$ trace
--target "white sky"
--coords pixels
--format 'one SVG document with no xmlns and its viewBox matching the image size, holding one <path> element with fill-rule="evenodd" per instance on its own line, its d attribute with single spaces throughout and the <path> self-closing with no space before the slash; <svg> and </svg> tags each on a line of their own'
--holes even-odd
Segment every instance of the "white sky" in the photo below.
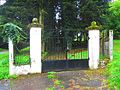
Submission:
<svg viewBox="0 0 120 90">
<path fill-rule="evenodd" d="M 6 1 L 7 0 L 0 0 L 0 5 L 3 5 Z"/>
</svg>

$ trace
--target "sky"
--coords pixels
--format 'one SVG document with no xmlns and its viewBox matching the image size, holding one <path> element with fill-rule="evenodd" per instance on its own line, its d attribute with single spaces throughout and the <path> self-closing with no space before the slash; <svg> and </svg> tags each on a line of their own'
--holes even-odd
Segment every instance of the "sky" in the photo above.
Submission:
<svg viewBox="0 0 120 90">
<path fill-rule="evenodd" d="M 6 1 L 7 0 L 0 0 L 0 5 L 3 5 Z"/>
</svg>

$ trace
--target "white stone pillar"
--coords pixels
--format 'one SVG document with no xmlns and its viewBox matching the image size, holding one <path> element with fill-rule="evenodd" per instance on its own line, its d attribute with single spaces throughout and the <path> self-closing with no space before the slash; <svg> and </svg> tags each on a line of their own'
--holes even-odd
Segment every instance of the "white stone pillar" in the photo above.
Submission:
<svg viewBox="0 0 120 90">
<path fill-rule="evenodd" d="M 41 73 L 42 64 L 41 59 L 41 28 L 39 27 L 32 27 L 30 30 L 30 52 L 31 66 L 31 73 Z"/>
<path fill-rule="evenodd" d="M 109 30 L 109 57 L 111 61 L 113 58 L 113 30 Z"/>
<path fill-rule="evenodd" d="M 100 31 L 98 30 L 89 30 L 89 47 L 88 45 L 89 51 L 89 68 L 92 69 L 97 69 L 98 68 L 99 60 L 99 53 L 100 41 L 99 43 L 100 39 L 99 41 L 100 35 Z"/>
<path fill-rule="evenodd" d="M 9 74 L 11 75 L 16 74 L 14 72 L 14 68 L 15 68 L 13 64 L 14 62 L 14 50 L 13 41 L 9 38 L 8 40 L 9 44 L 8 49 L 9 47 Z"/>
</svg>

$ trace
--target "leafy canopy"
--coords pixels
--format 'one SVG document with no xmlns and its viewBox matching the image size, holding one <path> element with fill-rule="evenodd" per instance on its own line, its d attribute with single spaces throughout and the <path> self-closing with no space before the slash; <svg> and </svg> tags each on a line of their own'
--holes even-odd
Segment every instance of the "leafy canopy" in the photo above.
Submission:
<svg viewBox="0 0 120 90">
<path fill-rule="evenodd" d="M 116 38 L 120 38 L 120 0 L 117 1 L 109 3 L 109 6 L 108 13 L 104 15 L 104 18 L 106 22 L 104 24 L 105 28 L 109 29 L 113 29 L 114 31 L 114 37 Z"/>
<path fill-rule="evenodd" d="M 7 23 L 1 26 L 3 27 L 2 30 L 2 36 L 5 42 L 6 41 L 7 43 L 8 39 L 9 37 L 12 41 L 13 40 L 14 43 L 17 43 L 24 38 L 25 38 L 22 34 L 22 28 L 21 28 L 18 26 L 12 23 Z"/>
</svg>

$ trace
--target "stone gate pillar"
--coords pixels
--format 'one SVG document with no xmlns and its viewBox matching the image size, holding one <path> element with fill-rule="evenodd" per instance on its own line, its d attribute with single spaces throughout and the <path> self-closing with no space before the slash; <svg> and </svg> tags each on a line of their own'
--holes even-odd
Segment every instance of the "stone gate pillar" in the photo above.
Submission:
<svg viewBox="0 0 120 90">
<path fill-rule="evenodd" d="M 89 65 L 90 69 L 97 69 L 98 68 L 99 60 L 99 46 L 100 48 L 99 37 L 100 33 L 99 30 L 89 30 Z"/>
<path fill-rule="evenodd" d="M 14 71 L 14 64 L 13 66 L 14 60 L 14 49 L 13 42 L 9 37 L 8 41 L 9 45 L 8 44 L 9 52 L 9 74 L 11 75 L 15 74 Z"/>
<path fill-rule="evenodd" d="M 88 46 L 89 58 L 89 68 L 92 69 L 97 69 L 98 68 L 99 60 L 99 55 L 100 41 L 100 35 L 99 26 L 97 26 L 95 21 L 90 24 L 92 25 L 87 28 L 89 31 L 88 30 L 89 38 Z"/>
<path fill-rule="evenodd" d="M 113 58 L 113 30 L 109 30 L 109 57 L 111 61 Z"/>
<path fill-rule="evenodd" d="M 30 52 L 31 66 L 31 73 L 41 73 L 42 64 L 41 59 L 41 27 L 40 27 L 36 18 L 34 18 L 32 24 L 31 23 L 30 36 Z"/>
</svg>

